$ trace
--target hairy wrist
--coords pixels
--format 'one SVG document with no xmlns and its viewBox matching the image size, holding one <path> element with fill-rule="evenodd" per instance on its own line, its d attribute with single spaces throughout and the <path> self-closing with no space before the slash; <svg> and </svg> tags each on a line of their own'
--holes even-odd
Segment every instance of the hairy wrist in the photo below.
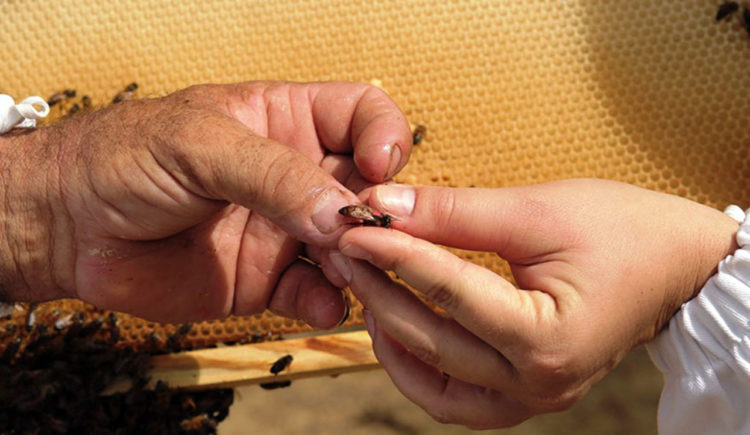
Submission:
<svg viewBox="0 0 750 435">
<path fill-rule="evenodd" d="M 57 148 L 49 140 L 54 129 L 39 129 L 0 138 L 0 229 L 0 288 L 3 299 L 17 301 L 40 301 L 71 296 L 72 288 L 68 283 L 63 283 L 66 269 L 59 269 L 60 264 L 66 257 L 75 258 L 69 253 L 70 243 L 64 242 L 68 237 L 61 236 L 61 228 L 67 227 L 65 213 L 61 213 L 59 197 L 60 185 L 57 167 Z"/>
</svg>

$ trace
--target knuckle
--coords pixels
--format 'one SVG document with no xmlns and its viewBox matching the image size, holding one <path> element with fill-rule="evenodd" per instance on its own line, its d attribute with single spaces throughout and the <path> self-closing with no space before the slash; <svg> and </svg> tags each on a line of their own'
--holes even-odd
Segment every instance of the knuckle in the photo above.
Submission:
<svg viewBox="0 0 750 435">
<path fill-rule="evenodd" d="M 449 272 L 444 272 L 434 277 L 432 282 L 421 291 L 433 302 L 440 307 L 448 311 L 453 312 L 460 309 L 460 305 L 462 300 L 457 286 L 461 286 L 454 282 L 455 277 L 467 276 L 466 274 L 469 263 L 459 259 L 457 263 L 451 263 Z"/>
<path fill-rule="evenodd" d="M 433 302 L 440 307 L 446 310 L 454 310 L 456 307 L 458 298 L 454 290 L 450 285 L 442 279 L 433 283 L 423 290 L 424 294 Z"/>
<path fill-rule="evenodd" d="M 531 357 L 531 362 L 525 371 L 527 375 L 527 382 L 530 386 L 525 402 L 530 406 L 543 412 L 554 412 L 568 409 L 579 399 L 581 395 L 579 386 L 583 378 L 577 367 L 575 356 L 572 352 L 559 351 L 555 352 L 537 352 Z"/>
<path fill-rule="evenodd" d="M 448 230 L 452 227 L 457 204 L 456 197 L 452 189 L 439 189 L 439 190 L 435 198 L 425 198 L 432 206 L 431 215 L 433 220 L 438 228 L 443 228 Z"/>
<path fill-rule="evenodd" d="M 538 377 L 542 377 L 547 381 L 561 381 L 570 377 L 574 371 L 575 361 L 575 356 L 572 351 L 558 348 L 559 349 L 538 349 L 530 352 L 527 369 L 527 373 L 531 373 Z M 556 338 L 564 343 L 564 339 Z"/>
</svg>

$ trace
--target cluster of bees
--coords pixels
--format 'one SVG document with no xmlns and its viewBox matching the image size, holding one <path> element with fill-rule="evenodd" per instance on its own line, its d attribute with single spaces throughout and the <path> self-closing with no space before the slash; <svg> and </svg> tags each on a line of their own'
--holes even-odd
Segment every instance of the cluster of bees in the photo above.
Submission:
<svg viewBox="0 0 750 435">
<path fill-rule="evenodd" d="M 158 382 L 154 390 L 146 390 L 151 356 L 156 353 L 173 352 L 191 348 L 189 341 L 184 339 L 193 328 L 192 324 L 182 324 L 164 338 L 152 333 L 152 349 L 136 351 L 121 340 L 121 315 L 113 312 L 61 312 L 57 310 L 45 310 L 23 304 L 0 304 L 0 343 L 0 391 L 0 433 L 128 433 L 139 431 L 150 433 L 216 433 L 217 424 L 227 416 L 234 397 L 233 389 L 221 389 L 192 392 L 169 389 L 167 385 Z M 102 395 L 115 379 L 129 380 L 132 387 L 125 393 Z"/>
<path fill-rule="evenodd" d="M 80 100 L 76 100 L 78 92 L 74 89 L 66 89 L 55 93 L 47 99 L 47 103 L 51 108 L 57 106 L 66 115 L 72 115 L 82 111 L 93 109 L 93 105 L 91 97 L 87 95 L 82 95 Z M 138 86 L 137 82 L 132 82 L 114 96 L 111 102 L 114 104 L 129 100 L 133 98 Z"/>
<path fill-rule="evenodd" d="M 719 5 L 716 17 L 716 22 L 728 19 L 737 14 L 740 8 L 740 3 L 733 1 L 728 1 Z M 750 9 L 743 6 L 742 11 L 739 18 L 741 23 L 744 27 L 750 36 Z"/>
</svg>

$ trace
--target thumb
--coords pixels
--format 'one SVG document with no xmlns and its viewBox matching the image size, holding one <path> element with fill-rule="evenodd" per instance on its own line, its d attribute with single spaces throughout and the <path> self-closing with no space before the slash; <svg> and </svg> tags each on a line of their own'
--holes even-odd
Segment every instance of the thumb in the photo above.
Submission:
<svg viewBox="0 0 750 435">
<path fill-rule="evenodd" d="M 293 149 L 267 138 L 256 136 L 235 120 L 219 115 L 207 117 L 204 112 L 200 125 L 194 123 L 175 128 L 166 143 L 160 143 L 152 151 L 162 167 L 169 171 L 182 185 L 196 194 L 210 199 L 223 200 L 243 206 L 266 217 L 294 237 L 308 243 L 335 247 L 335 241 L 345 229 L 346 223 L 337 211 L 346 205 L 360 202 L 357 197 L 307 157 Z"/>
<path fill-rule="evenodd" d="M 390 184 L 374 186 L 370 191 L 367 202 L 373 207 L 393 216 L 393 227 L 431 242 L 462 249 L 496 252 L 508 261 L 518 261 L 547 252 L 555 252 L 570 238 L 563 233 L 564 225 L 557 225 L 553 223 L 558 215 L 552 202 L 548 201 L 542 186 L 526 186 L 503 188 L 456 188 Z"/>
</svg>

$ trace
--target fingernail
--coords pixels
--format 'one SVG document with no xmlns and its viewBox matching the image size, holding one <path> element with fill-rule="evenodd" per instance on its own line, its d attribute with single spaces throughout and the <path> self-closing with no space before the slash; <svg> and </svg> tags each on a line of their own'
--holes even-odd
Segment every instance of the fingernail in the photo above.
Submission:
<svg viewBox="0 0 750 435">
<path fill-rule="evenodd" d="M 332 233 L 336 230 L 344 223 L 337 211 L 351 202 L 344 196 L 342 192 L 335 188 L 329 188 L 319 196 L 318 200 L 313 209 L 311 220 L 314 225 L 321 233 L 326 234 Z"/>
<path fill-rule="evenodd" d="M 346 293 L 344 291 L 343 293 L 343 297 L 345 306 L 345 310 L 342 319 L 338 322 L 337 327 L 339 327 L 343 325 L 348 319 L 350 315 L 351 310 L 350 307 L 350 302 L 348 297 Z"/>
<path fill-rule="evenodd" d="M 395 184 L 389 185 L 380 185 L 376 187 L 375 196 L 377 200 L 385 212 L 398 218 L 404 218 L 410 215 L 414 209 L 416 193 L 413 187 Z"/>
<path fill-rule="evenodd" d="M 400 147 L 396 144 L 390 144 L 386 147 L 390 148 L 389 157 L 389 164 L 385 179 L 389 179 L 396 175 L 401 158 L 401 152 Z"/>
<path fill-rule="evenodd" d="M 372 340 L 374 341 L 376 332 L 375 321 L 368 309 L 363 309 L 363 316 L 368 333 Z"/>
<path fill-rule="evenodd" d="M 371 262 L 372 258 L 372 254 L 358 246 L 350 244 L 347 244 L 342 247 L 340 252 L 344 254 L 346 257 L 350 257 L 367 261 Z"/>
<path fill-rule="evenodd" d="M 352 277 L 352 270 L 348 260 L 342 253 L 338 251 L 332 250 L 329 254 L 329 258 L 331 263 L 334 267 L 344 279 L 347 283 L 351 281 Z"/>
</svg>

